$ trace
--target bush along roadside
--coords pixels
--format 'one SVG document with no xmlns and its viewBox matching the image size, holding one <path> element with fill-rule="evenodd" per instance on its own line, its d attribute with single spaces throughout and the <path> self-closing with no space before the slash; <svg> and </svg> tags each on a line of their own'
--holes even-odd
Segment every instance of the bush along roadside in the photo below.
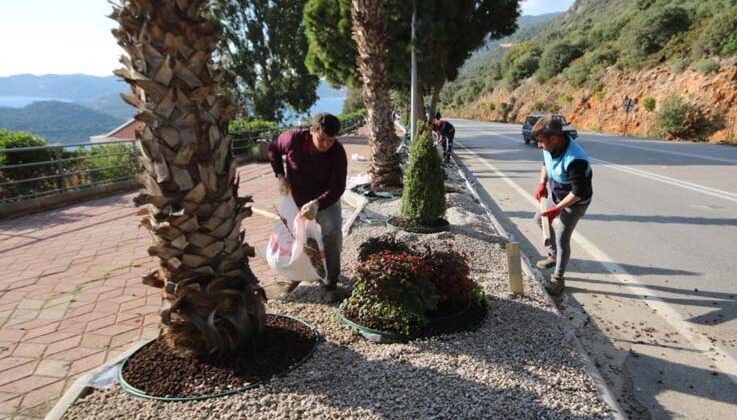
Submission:
<svg viewBox="0 0 737 420">
<path fill-rule="evenodd" d="M 404 185 L 402 197 L 400 215 L 389 219 L 389 225 L 398 228 L 419 233 L 430 233 L 447 229 L 448 223 L 443 217 L 446 210 L 446 203 L 444 181 L 444 171 L 441 159 L 436 150 L 431 134 L 427 128 L 421 128 L 418 134 L 418 138 L 410 144 L 409 162 L 404 175 Z"/>
<path fill-rule="evenodd" d="M 485 305 L 483 289 L 469 277 L 470 269 L 465 255 L 452 251 L 433 251 L 428 244 L 421 250 L 416 249 L 390 235 L 374 238 L 363 243 L 359 249 L 359 262 L 355 270 L 353 294 L 342 303 L 340 309 L 343 316 L 353 323 L 379 333 L 384 332 L 390 335 L 410 338 L 456 332 L 474 328 L 485 315 Z"/>
</svg>

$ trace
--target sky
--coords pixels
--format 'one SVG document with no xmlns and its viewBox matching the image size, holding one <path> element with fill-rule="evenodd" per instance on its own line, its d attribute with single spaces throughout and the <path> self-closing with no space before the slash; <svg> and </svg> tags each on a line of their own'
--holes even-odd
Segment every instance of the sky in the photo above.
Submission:
<svg viewBox="0 0 737 420">
<path fill-rule="evenodd" d="M 0 77 L 27 73 L 39 75 L 46 74 L 69 74 L 80 73 L 99 76 L 110 76 L 113 70 L 119 67 L 118 60 L 123 52 L 109 31 L 117 24 L 106 17 L 113 9 L 107 0 L 0 0 Z M 575 0 L 523 0 L 522 5 L 522 14 L 534 15 L 566 10 Z"/>
</svg>

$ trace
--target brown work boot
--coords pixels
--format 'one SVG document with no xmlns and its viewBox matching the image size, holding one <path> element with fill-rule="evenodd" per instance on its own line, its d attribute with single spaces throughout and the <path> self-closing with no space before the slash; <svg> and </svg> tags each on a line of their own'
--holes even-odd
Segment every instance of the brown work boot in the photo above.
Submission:
<svg viewBox="0 0 737 420">
<path fill-rule="evenodd" d="M 553 275 L 551 277 L 549 285 L 546 286 L 546 289 L 549 294 L 553 296 L 559 296 L 565 288 L 565 279 L 561 276 Z"/>
<path fill-rule="evenodd" d="M 546 269 L 554 267 L 556 264 L 556 260 L 555 256 L 548 256 L 548 257 L 542 260 L 537 261 L 536 266 L 540 269 Z"/>
</svg>

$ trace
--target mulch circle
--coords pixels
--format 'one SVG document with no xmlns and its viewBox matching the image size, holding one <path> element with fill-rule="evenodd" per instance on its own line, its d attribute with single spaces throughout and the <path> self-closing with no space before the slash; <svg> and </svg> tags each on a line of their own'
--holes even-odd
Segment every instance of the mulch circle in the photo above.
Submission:
<svg viewBox="0 0 737 420">
<path fill-rule="evenodd" d="M 434 233 L 448 230 L 450 225 L 446 219 L 440 218 L 429 224 L 422 224 L 416 221 L 402 218 L 394 216 L 387 221 L 387 227 L 391 230 L 402 230 L 414 233 Z"/>
<path fill-rule="evenodd" d="M 353 192 L 364 196 L 371 200 L 380 199 L 387 199 L 398 198 L 402 196 L 402 188 L 398 187 L 392 190 L 378 191 L 374 191 L 370 189 L 370 184 L 360 184 L 350 188 Z"/>
<path fill-rule="evenodd" d="M 474 301 L 451 314 L 446 311 L 440 311 L 432 316 L 430 325 L 418 334 L 412 335 L 406 335 L 400 332 L 396 323 L 391 320 L 366 317 L 349 310 L 340 312 L 343 318 L 359 327 L 366 328 L 371 333 L 387 336 L 387 342 L 398 341 L 405 341 L 467 331 L 474 331 L 481 325 L 488 313 L 487 306 Z"/>
<path fill-rule="evenodd" d="M 188 359 L 174 355 L 168 348 L 163 339 L 155 339 L 128 357 L 121 370 L 122 387 L 135 396 L 167 400 L 188 399 L 200 399 L 230 394 L 254 387 L 273 377 L 283 374 L 311 355 L 319 340 L 319 334 L 309 325 L 297 319 L 286 316 L 267 314 L 266 319 L 266 327 L 262 333 L 255 337 L 252 347 L 235 354 Z"/>
</svg>

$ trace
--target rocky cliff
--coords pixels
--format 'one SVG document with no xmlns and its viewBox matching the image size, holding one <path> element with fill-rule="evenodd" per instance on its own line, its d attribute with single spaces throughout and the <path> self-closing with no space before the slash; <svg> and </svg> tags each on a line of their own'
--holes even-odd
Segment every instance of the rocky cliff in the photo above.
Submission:
<svg viewBox="0 0 737 420">
<path fill-rule="evenodd" d="M 445 109 L 444 114 L 450 117 L 492 121 L 504 121 L 521 123 L 528 114 L 533 112 L 550 111 L 562 113 L 577 129 L 616 134 L 623 134 L 625 123 L 624 100 L 631 97 L 636 105 L 627 117 L 627 135 L 655 138 L 659 135 L 653 120 L 661 105 L 671 94 L 678 94 L 689 103 L 700 107 L 710 119 L 719 114 L 723 128 L 709 134 L 709 142 L 737 143 L 737 133 L 737 58 L 720 61 L 720 70 L 706 76 L 690 68 L 676 73 L 668 63 L 644 71 L 619 70 L 611 66 L 602 77 L 578 88 L 565 81 L 553 80 L 541 85 L 532 78 L 523 81 L 520 86 L 511 91 L 499 85 L 491 92 L 456 110 Z M 648 96 L 656 100 L 656 109 L 650 113 L 640 103 Z"/>
</svg>

